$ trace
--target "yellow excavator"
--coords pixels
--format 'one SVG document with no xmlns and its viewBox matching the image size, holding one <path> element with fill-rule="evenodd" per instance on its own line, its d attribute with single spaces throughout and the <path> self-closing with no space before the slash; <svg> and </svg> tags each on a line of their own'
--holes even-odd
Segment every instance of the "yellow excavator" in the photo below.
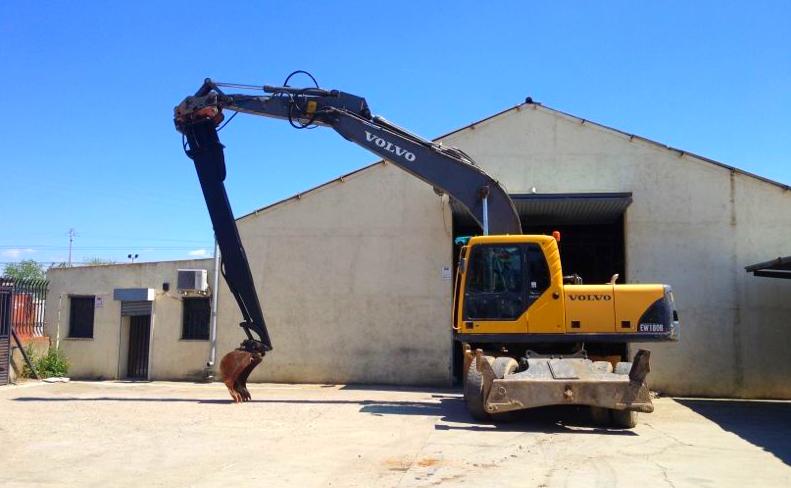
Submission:
<svg viewBox="0 0 791 488">
<path fill-rule="evenodd" d="M 488 421 L 506 420 L 514 410 L 550 405 L 590 405 L 596 421 L 626 428 L 635 426 L 637 412 L 652 412 L 653 407 L 645 379 L 649 371 L 649 351 L 639 350 L 629 362 L 628 343 L 677 340 L 680 326 L 670 287 L 662 284 L 615 284 L 617 274 L 606 284 L 583 284 L 577 275 L 563 275 L 558 244 L 560 235 L 523 235 L 519 215 L 506 190 L 460 149 L 425 140 L 371 113 L 365 99 L 345 92 L 321 89 L 309 73 L 294 71 L 280 87 L 221 83 L 206 79 L 198 91 L 184 99 L 174 110 L 175 127 L 182 133 L 185 152 L 194 162 L 222 257 L 222 274 L 241 311 L 245 341 L 221 359 L 220 370 L 234 402 L 244 402 L 251 398 L 246 385 L 249 375 L 272 346 L 248 263 L 223 183 L 225 178 L 224 148 L 217 137 L 227 111 L 284 119 L 297 129 L 325 126 L 392 163 L 444 193 L 469 214 L 481 229 L 481 235 L 460 239 L 458 265 L 455 272 L 452 322 L 453 335 L 464 351 L 464 399 L 473 418 Z M 289 86 L 290 79 L 296 74 L 309 75 L 315 86 L 301 89 Z M 255 94 L 226 94 L 227 89 L 264 92 Z"/>
</svg>

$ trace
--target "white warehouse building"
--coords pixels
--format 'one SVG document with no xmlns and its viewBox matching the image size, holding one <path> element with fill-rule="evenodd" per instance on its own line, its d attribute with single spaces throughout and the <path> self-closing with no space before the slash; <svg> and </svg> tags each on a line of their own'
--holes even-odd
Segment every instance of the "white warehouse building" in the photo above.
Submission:
<svg viewBox="0 0 791 488">
<path fill-rule="evenodd" d="M 682 326 L 681 342 L 639 345 L 652 351 L 651 388 L 670 394 L 759 398 L 791 398 L 791 281 L 754 277 L 744 267 L 789 253 L 791 245 L 791 194 L 790 187 L 726 165 L 532 103 L 524 103 L 437 139 L 462 149 L 508 190 L 515 202 L 527 234 L 560 231 L 564 274 L 577 273 L 588 283 L 606 282 L 616 272 L 620 283 L 666 283 L 672 285 Z M 385 160 L 237 219 L 274 346 L 250 381 L 448 385 L 460 372 L 450 330 L 455 237 L 479 232 L 448 198 Z M 213 259 L 53 269 L 49 272 L 48 334 L 70 358 L 73 378 L 193 379 L 204 375 L 213 344 L 209 336 L 210 302 L 215 295 L 218 303 L 216 348 L 219 356 L 237 346 L 243 337 L 237 305 L 221 279 L 218 288 L 186 296 L 177 285 L 177 269 L 207 270 L 209 286 L 213 281 Z"/>
</svg>

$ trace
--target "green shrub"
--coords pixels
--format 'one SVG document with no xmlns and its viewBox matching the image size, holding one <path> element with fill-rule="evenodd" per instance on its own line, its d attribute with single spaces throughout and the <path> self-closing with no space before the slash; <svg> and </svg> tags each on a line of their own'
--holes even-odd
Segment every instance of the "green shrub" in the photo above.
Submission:
<svg viewBox="0 0 791 488">
<path fill-rule="evenodd" d="M 41 378 L 56 377 L 62 377 L 67 375 L 69 367 L 69 363 L 62 351 L 51 346 L 45 355 L 37 356 L 33 353 L 32 347 L 29 343 L 25 350 L 35 367 L 37 372 Z M 35 377 L 27 364 L 25 364 L 23 369 L 22 376 L 29 378 Z"/>
</svg>

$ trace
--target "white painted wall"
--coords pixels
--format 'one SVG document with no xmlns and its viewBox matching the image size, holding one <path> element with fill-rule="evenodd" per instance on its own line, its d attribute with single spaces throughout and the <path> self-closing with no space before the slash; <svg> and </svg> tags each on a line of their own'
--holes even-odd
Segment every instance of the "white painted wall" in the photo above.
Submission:
<svg viewBox="0 0 791 488">
<path fill-rule="evenodd" d="M 252 380 L 300 382 L 422 384 L 448 384 L 450 372 L 450 317 L 452 282 L 442 280 L 441 267 L 452 265 L 450 206 L 434 193 L 430 187 L 389 164 L 379 164 L 311 192 L 240 220 L 238 225 L 258 288 L 275 349 L 254 372 Z M 221 294 L 219 314 L 224 323 L 239 315 L 230 293 Z M 238 345 L 242 331 L 222 334 L 218 349 L 224 352 Z"/>
</svg>

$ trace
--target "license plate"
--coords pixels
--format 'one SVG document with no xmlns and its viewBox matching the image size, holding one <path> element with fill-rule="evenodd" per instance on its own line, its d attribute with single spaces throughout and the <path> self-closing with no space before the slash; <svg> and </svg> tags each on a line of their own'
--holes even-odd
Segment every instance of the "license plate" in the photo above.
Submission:
<svg viewBox="0 0 791 488">
<path fill-rule="evenodd" d="M 663 324 L 657 323 L 640 323 L 639 326 L 639 332 L 663 332 L 664 330 Z"/>
</svg>

